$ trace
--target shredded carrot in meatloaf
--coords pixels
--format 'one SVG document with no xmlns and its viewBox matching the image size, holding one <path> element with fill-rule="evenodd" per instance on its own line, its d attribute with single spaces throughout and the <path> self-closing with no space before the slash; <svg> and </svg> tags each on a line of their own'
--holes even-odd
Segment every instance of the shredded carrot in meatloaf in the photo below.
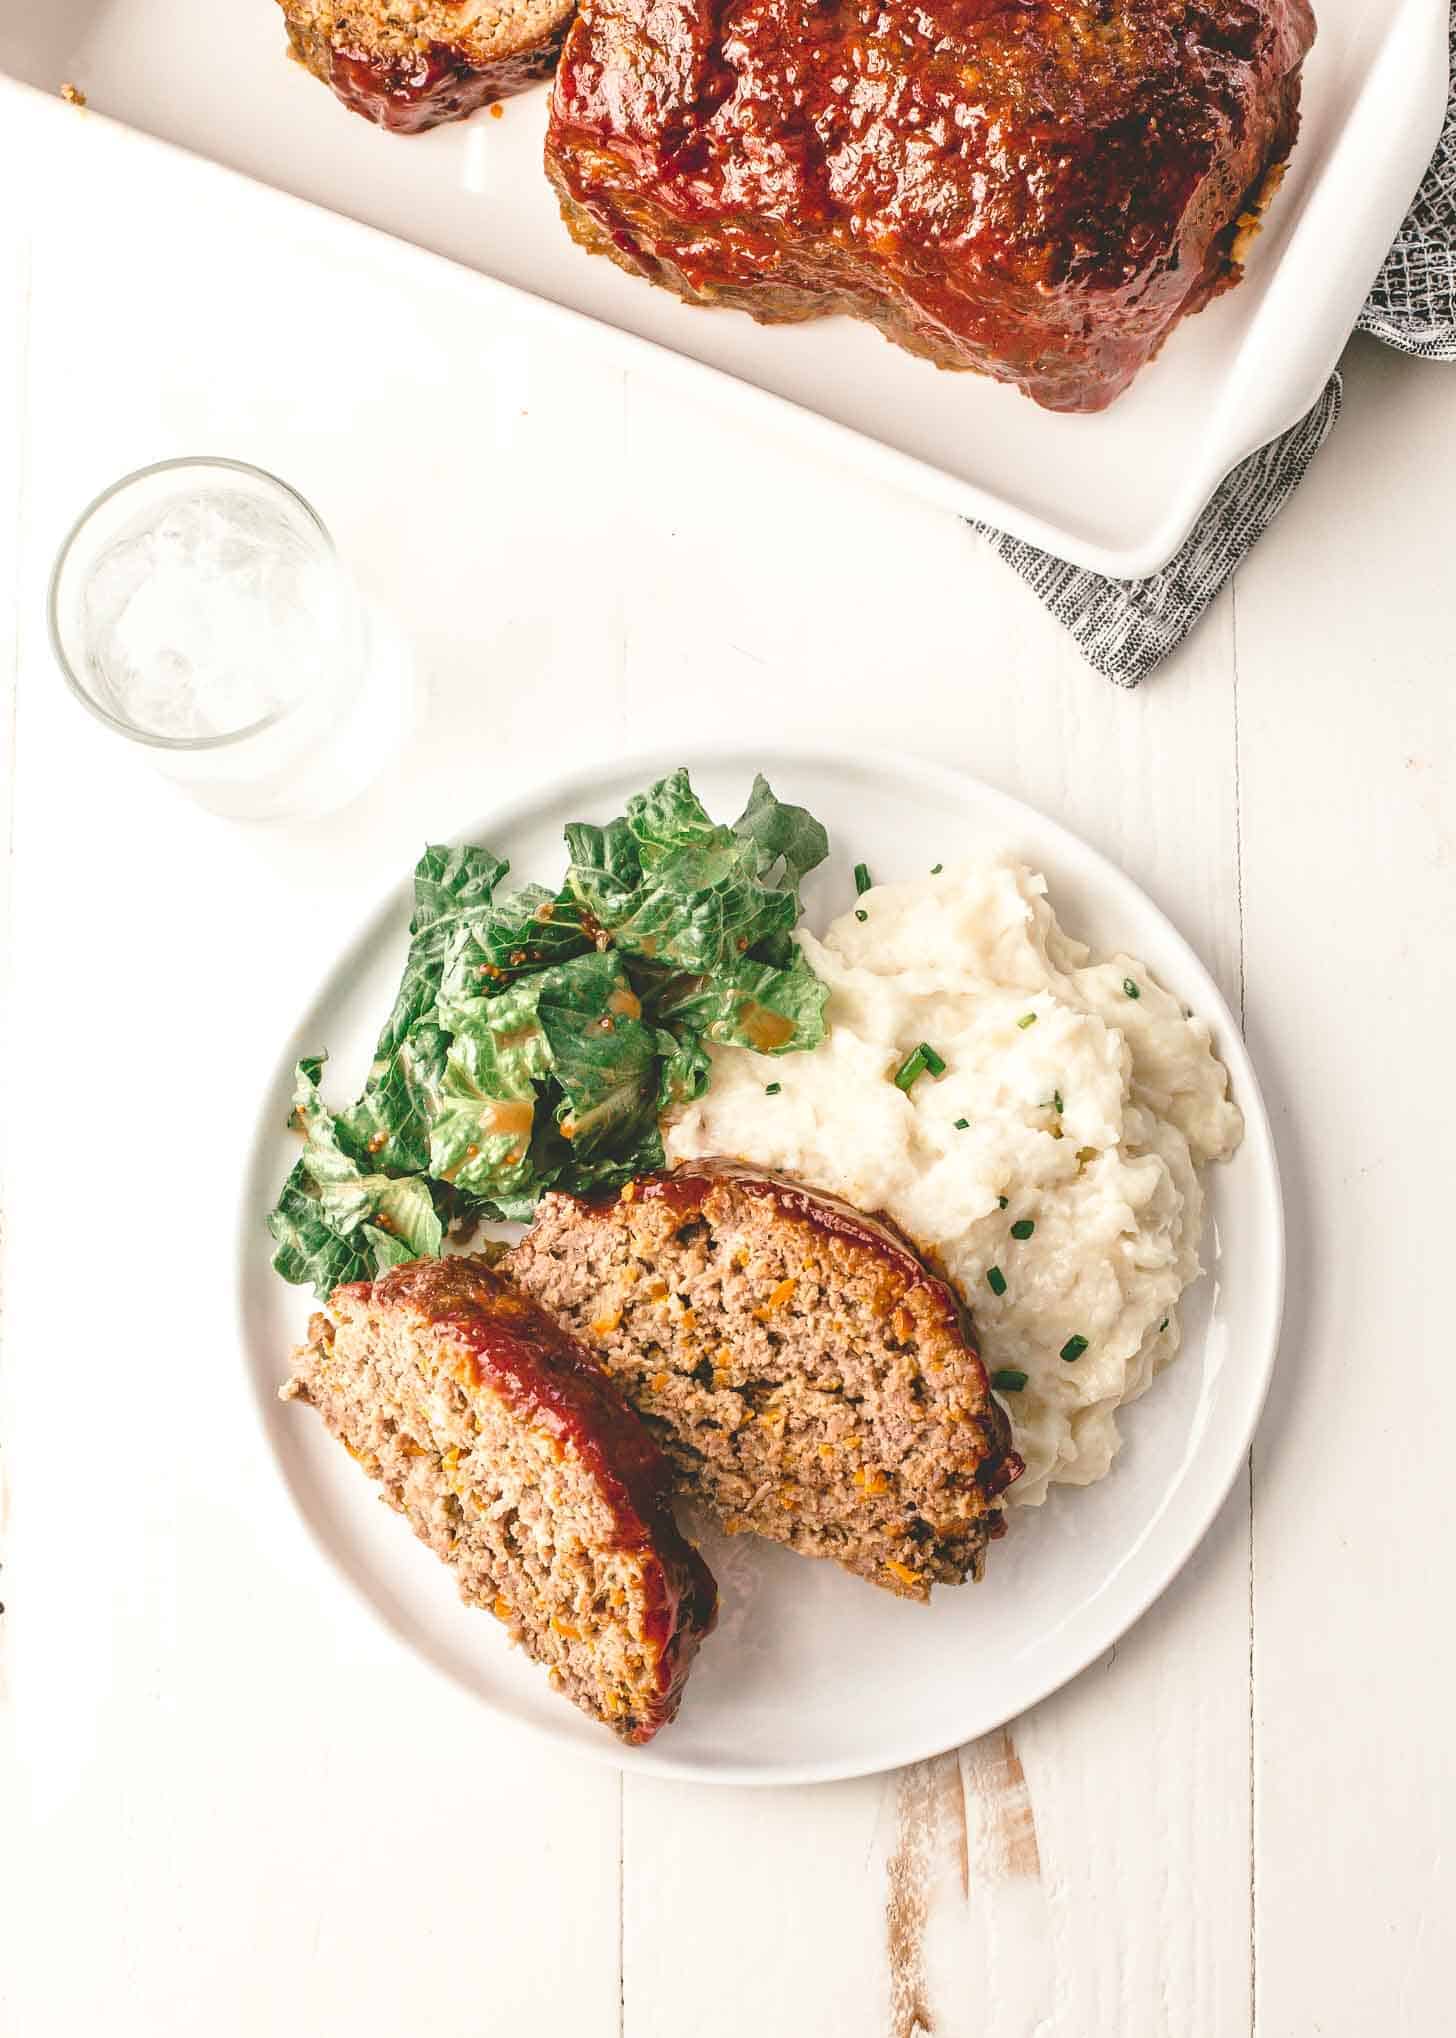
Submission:
<svg viewBox="0 0 1456 2038">
<path fill-rule="evenodd" d="M 634 1206 L 587 1206 L 550 1194 L 508 1263 L 518 1283 L 571 1328 L 621 1317 L 611 1334 L 596 1333 L 608 1371 L 634 1394 L 668 1449 L 680 1488 L 692 1493 L 734 1533 L 756 1532 L 812 1556 L 834 1559 L 881 1588 L 923 1598 L 933 1586 L 979 1575 L 984 1548 L 997 1527 L 993 1498 L 1015 1469 L 1005 1432 L 951 1292 L 891 1227 L 784 1179 L 723 1163 L 689 1162 L 642 1183 Z"/>
</svg>

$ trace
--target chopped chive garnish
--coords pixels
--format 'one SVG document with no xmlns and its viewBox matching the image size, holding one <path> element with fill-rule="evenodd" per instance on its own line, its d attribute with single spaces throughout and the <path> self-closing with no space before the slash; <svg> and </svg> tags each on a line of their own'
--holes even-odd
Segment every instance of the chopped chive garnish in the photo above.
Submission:
<svg viewBox="0 0 1456 2038">
<path fill-rule="evenodd" d="M 854 880 L 857 894 L 863 894 L 872 888 L 872 880 L 867 865 L 862 862 L 855 865 Z"/>
<path fill-rule="evenodd" d="M 1000 1296 L 1005 1294 L 1007 1285 L 1004 1275 L 998 1266 L 993 1265 L 988 1270 L 986 1276 L 987 1283 L 993 1294 Z"/>
<path fill-rule="evenodd" d="M 1033 1235 L 1035 1228 L 1035 1221 L 1027 1219 L 1016 1221 L 1010 1228 L 1011 1235 L 1014 1239 L 1023 1240 L 1028 1239 Z"/>
<path fill-rule="evenodd" d="M 1003 1392 L 1017 1392 L 1023 1390 L 1027 1384 L 1028 1376 L 1025 1372 L 1017 1369 L 1006 1368 L 993 1371 L 989 1382 L 993 1389 Z"/>
<path fill-rule="evenodd" d="M 767 1085 L 764 1093 L 768 1096 L 775 1096 L 781 1093 L 782 1084 L 776 1081 Z"/>
<path fill-rule="evenodd" d="M 1004 1196 L 998 1196 L 998 1206 L 1003 1210 L 1008 1207 L 1008 1198 Z"/>
<path fill-rule="evenodd" d="M 1019 1018 L 1016 1023 L 1019 1029 L 1024 1030 L 1035 1024 L 1038 1016 L 1035 1012 L 1030 1012 Z"/>
<path fill-rule="evenodd" d="M 1126 996 L 1131 999 L 1140 999 L 1140 988 L 1132 978 L 1124 978 L 1122 987 Z"/>
<path fill-rule="evenodd" d="M 893 1079 L 897 1087 L 908 1093 L 913 1082 L 926 1071 L 927 1065 L 922 1049 L 918 1046 L 905 1060 L 895 1074 Z"/>
<path fill-rule="evenodd" d="M 1055 1090 L 1053 1094 L 1052 1104 L 1055 1111 L 1059 1114 L 1063 1113 L 1064 1107 L 1062 1095 L 1059 1090 Z"/>
<path fill-rule="evenodd" d="M 1080 1335 L 1073 1335 L 1061 1349 L 1060 1356 L 1064 1361 L 1074 1362 L 1080 1358 L 1087 1348 L 1088 1340 Z"/>
<path fill-rule="evenodd" d="M 867 922 L 869 916 L 867 910 L 858 907 L 855 911 L 855 917 L 858 922 L 863 923 Z"/>
<path fill-rule="evenodd" d="M 946 1068 L 946 1062 L 929 1043 L 922 1042 L 909 1055 L 894 1076 L 896 1086 L 907 1092 L 920 1075 L 928 1072 L 935 1077 L 943 1075 Z"/>
<path fill-rule="evenodd" d="M 944 868 L 943 863 L 938 863 L 931 868 L 931 875 L 938 875 L 942 873 Z"/>
<path fill-rule="evenodd" d="M 1165 1332 L 1168 1328 L 1169 1318 L 1165 1317 L 1159 1325 L 1159 1333 Z"/>
<path fill-rule="evenodd" d="M 964 1130 L 969 1128 L 969 1120 L 963 1117 L 954 1121 L 954 1129 L 959 1130 Z"/>
</svg>

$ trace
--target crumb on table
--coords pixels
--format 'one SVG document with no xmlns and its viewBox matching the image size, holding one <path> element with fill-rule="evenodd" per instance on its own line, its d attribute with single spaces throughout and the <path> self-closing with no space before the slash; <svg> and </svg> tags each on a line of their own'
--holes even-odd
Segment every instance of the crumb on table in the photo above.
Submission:
<svg viewBox="0 0 1456 2038">
<path fill-rule="evenodd" d="M 60 96 L 66 103 L 81 108 L 85 108 L 87 104 L 87 97 L 84 91 L 73 83 L 68 81 L 61 84 L 60 91 Z"/>
</svg>

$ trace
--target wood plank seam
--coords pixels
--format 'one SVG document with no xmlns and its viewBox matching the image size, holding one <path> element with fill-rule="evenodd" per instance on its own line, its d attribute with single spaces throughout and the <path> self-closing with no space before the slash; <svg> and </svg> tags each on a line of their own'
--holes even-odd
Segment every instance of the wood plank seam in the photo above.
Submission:
<svg viewBox="0 0 1456 2038">
<path fill-rule="evenodd" d="M 1256 1742 L 1255 1611 L 1255 1490 L 1254 1445 L 1252 1440 L 1247 1456 L 1248 1492 L 1247 1614 L 1248 1624 L 1248 1940 L 1248 2005 L 1250 2038 L 1257 2032 L 1257 1957 Z M 1238 576 L 1235 572 L 1230 589 L 1234 791 L 1234 836 L 1238 955 L 1238 1019 L 1241 1033 L 1246 1034 L 1246 965 L 1242 793 L 1239 706 L 1239 647 Z"/>
<path fill-rule="evenodd" d="M 15 987 L 13 952 L 14 905 L 14 839 L 16 800 L 17 697 L 22 639 L 22 542 L 30 467 L 26 404 L 30 339 L 31 249 L 28 235 L 21 236 L 16 252 L 15 275 L 17 298 L 14 314 L 14 379 L 6 401 L 11 405 L 15 457 L 13 545 L 11 567 L 11 668 L 4 687 L 5 767 L 3 830 L 5 872 L 0 879 L 0 932 L 3 936 L 3 957 L 0 961 L 0 1032 L 10 1039 Z M 4 1321 L 8 1268 L 9 1136 L 0 1150 L 0 1324 Z M 7 1696 L 9 1687 L 8 1644 L 11 1629 L 5 1624 L 3 1595 L 0 1591 L 0 1698 Z M 0 1554 L 6 1549 L 9 1520 L 9 1481 L 0 1469 Z M 8 1417 L 8 1392 L 2 1392 L 0 1402 Z M 8 1436 L 11 1425 L 7 1419 L 2 1427 Z"/>
</svg>

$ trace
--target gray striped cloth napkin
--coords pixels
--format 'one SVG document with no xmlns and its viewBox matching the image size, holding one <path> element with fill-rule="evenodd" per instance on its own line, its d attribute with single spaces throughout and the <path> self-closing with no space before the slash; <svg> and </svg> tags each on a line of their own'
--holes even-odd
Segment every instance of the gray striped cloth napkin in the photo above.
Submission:
<svg viewBox="0 0 1456 2038">
<path fill-rule="evenodd" d="M 1343 384 L 1337 371 L 1305 418 L 1233 470 L 1216 492 L 1191 536 L 1165 568 L 1141 581 L 1112 580 L 1064 561 L 987 525 L 972 525 L 1024 579 L 1051 613 L 1069 630 L 1086 660 L 1105 677 L 1124 687 L 1133 688 L 1184 640 L 1299 484 L 1339 417 Z M 1444 134 L 1426 178 L 1357 321 L 1357 328 L 1406 353 L 1426 360 L 1456 361 L 1456 19 L 1451 34 L 1452 88 Z"/>
</svg>

